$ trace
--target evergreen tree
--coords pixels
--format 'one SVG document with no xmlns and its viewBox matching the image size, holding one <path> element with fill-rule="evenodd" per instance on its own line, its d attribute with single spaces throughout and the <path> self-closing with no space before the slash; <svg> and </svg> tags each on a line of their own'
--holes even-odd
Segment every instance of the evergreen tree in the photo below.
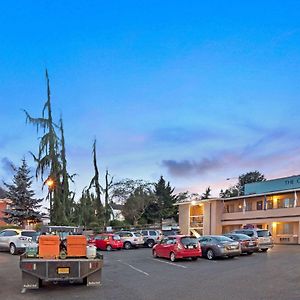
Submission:
<svg viewBox="0 0 300 300">
<path fill-rule="evenodd" d="M 164 176 L 161 176 L 158 182 L 154 184 L 155 188 L 155 192 L 157 204 L 157 208 L 159 209 L 159 214 L 161 226 L 162 226 L 162 223 L 163 219 L 175 217 L 177 216 L 177 210 L 178 210 L 177 206 L 173 206 L 176 202 L 176 195 L 173 194 L 174 190 L 175 189 L 171 187 L 169 181 L 167 184 L 163 177 Z"/>
<path fill-rule="evenodd" d="M 66 225 L 70 222 L 73 202 L 74 194 L 70 193 L 68 181 L 72 177 L 67 174 L 66 163 L 65 144 L 63 126 L 62 120 L 60 120 L 60 126 L 55 125 L 52 115 L 50 85 L 48 73 L 46 69 L 47 99 L 42 112 L 42 117 L 36 118 L 31 117 L 27 111 L 25 111 L 26 117 L 26 121 L 36 126 L 38 132 L 41 128 L 44 134 L 40 140 L 38 155 L 37 156 L 31 153 L 37 165 L 36 172 L 36 179 L 40 177 L 44 184 L 51 182 L 51 187 L 49 184 L 47 199 L 49 199 L 50 205 L 50 222 L 54 225 Z M 61 136 L 60 139 L 55 130 L 60 129 Z"/>
<path fill-rule="evenodd" d="M 16 224 L 20 226 L 24 226 L 28 221 L 33 221 L 40 222 L 43 214 L 37 211 L 41 206 L 40 202 L 44 199 L 39 199 L 33 198 L 35 194 L 33 190 L 30 189 L 32 182 L 32 176 L 30 176 L 30 171 L 24 158 L 21 166 L 17 169 L 13 179 L 13 184 L 9 184 L 5 183 L 5 185 L 8 189 L 7 196 L 12 202 L 9 209 L 7 209 L 3 212 L 5 213 L 4 220 L 8 223 Z"/>
<path fill-rule="evenodd" d="M 99 180 L 99 173 L 97 164 L 96 149 L 96 140 L 94 140 L 93 147 L 93 161 L 95 173 L 94 176 L 91 181 L 88 189 L 89 192 L 91 188 L 94 187 L 95 191 L 95 195 L 96 207 L 95 209 L 98 220 L 101 225 L 104 224 L 105 218 L 103 205 L 101 201 L 101 188 L 102 190 Z"/>
</svg>

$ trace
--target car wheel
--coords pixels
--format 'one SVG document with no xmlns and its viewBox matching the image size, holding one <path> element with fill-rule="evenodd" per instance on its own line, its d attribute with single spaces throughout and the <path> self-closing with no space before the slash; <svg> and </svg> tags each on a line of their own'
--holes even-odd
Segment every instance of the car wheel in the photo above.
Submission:
<svg viewBox="0 0 300 300">
<path fill-rule="evenodd" d="M 252 252 L 247 252 L 248 255 L 252 255 L 254 253 Z"/>
<path fill-rule="evenodd" d="M 107 245 L 106 249 L 107 251 L 111 251 L 112 250 L 112 246 L 111 245 Z"/>
<path fill-rule="evenodd" d="M 170 255 L 170 260 L 173 262 L 177 261 L 176 260 L 176 256 L 174 252 L 171 252 Z"/>
<path fill-rule="evenodd" d="M 152 240 L 148 240 L 147 243 L 146 243 L 148 248 L 152 248 L 154 245 L 154 241 Z"/>
<path fill-rule="evenodd" d="M 232 259 L 236 256 L 228 256 L 229 259 Z"/>
<path fill-rule="evenodd" d="M 264 248 L 266 249 L 261 249 L 262 252 L 267 252 L 268 250 L 268 248 Z"/>
<path fill-rule="evenodd" d="M 153 254 L 152 252 L 154 258 L 158 258 L 158 256 L 156 250 L 153 250 Z"/>
<path fill-rule="evenodd" d="M 129 242 L 125 242 L 124 244 L 124 248 L 127 250 L 131 249 L 132 247 L 131 243 Z"/>
<path fill-rule="evenodd" d="M 192 262 L 193 261 L 195 261 L 199 258 L 197 257 L 191 257 Z"/>
<path fill-rule="evenodd" d="M 17 251 L 15 244 L 11 243 L 9 249 L 11 255 L 15 255 Z"/>
<path fill-rule="evenodd" d="M 215 258 L 215 254 L 213 250 L 212 249 L 208 249 L 206 253 L 206 256 L 208 260 L 213 260 Z"/>
</svg>

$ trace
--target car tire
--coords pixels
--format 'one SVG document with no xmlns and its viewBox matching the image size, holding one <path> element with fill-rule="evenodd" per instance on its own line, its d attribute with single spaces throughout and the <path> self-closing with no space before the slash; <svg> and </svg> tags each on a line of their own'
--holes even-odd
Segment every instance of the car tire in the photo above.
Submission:
<svg viewBox="0 0 300 300">
<path fill-rule="evenodd" d="M 111 251 L 112 250 L 112 246 L 111 245 L 107 245 L 106 248 L 107 251 Z"/>
<path fill-rule="evenodd" d="M 124 248 L 127 250 L 131 249 L 132 248 L 132 244 L 129 242 L 125 242 L 124 244 Z"/>
<path fill-rule="evenodd" d="M 236 256 L 228 256 L 229 259 L 232 259 Z"/>
<path fill-rule="evenodd" d="M 195 261 L 199 258 L 197 257 L 191 257 L 192 262 L 193 261 Z"/>
<path fill-rule="evenodd" d="M 11 255 L 16 255 L 17 251 L 17 249 L 14 243 L 11 243 L 9 247 L 9 251 Z"/>
<path fill-rule="evenodd" d="M 154 251 L 152 253 L 154 258 L 158 258 L 158 256 L 156 250 L 152 250 Z"/>
<path fill-rule="evenodd" d="M 175 262 L 176 260 L 176 256 L 174 252 L 171 252 L 170 255 L 170 260 L 171 262 Z"/>
<path fill-rule="evenodd" d="M 213 260 L 215 258 L 215 254 L 213 250 L 212 249 L 208 249 L 206 253 L 206 256 L 208 260 Z"/>
<path fill-rule="evenodd" d="M 254 253 L 252 252 L 247 252 L 247 255 L 252 255 Z"/>
<path fill-rule="evenodd" d="M 154 240 L 147 240 L 146 244 L 148 248 L 152 248 L 153 247 L 155 243 Z"/>
<path fill-rule="evenodd" d="M 268 248 L 264 248 L 266 249 L 261 249 L 262 252 L 267 252 L 268 250 Z"/>
</svg>

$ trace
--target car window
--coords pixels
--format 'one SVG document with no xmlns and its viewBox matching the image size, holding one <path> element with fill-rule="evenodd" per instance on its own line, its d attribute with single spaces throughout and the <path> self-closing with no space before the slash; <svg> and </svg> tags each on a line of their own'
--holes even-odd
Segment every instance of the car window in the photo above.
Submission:
<svg viewBox="0 0 300 300">
<path fill-rule="evenodd" d="M 259 237 L 267 237 L 271 236 L 271 233 L 267 230 L 261 230 L 257 231 L 258 238 Z"/>
<path fill-rule="evenodd" d="M 167 238 L 165 238 L 161 240 L 161 244 L 167 244 L 167 241 L 170 239 Z"/>
<path fill-rule="evenodd" d="M 232 239 L 228 237 L 224 236 L 218 236 L 214 237 L 214 241 L 215 240 L 219 242 L 228 242 L 232 241 Z"/>
<path fill-rule="evenodd" d="M 207 240 L 207 237 L 200 237 L 199 240 L 201 242 L 207 242 L 208 238 Z"/>
<path fill-rule="evenodd" d="M 149 231 L 150 236 L 156 236 L 157 235 L 156 231 Z"/>
<path fill-rule="evenodd" d="M 113 235 L 113 240 L 120 240 L 120 236 L 118 235 Z"/>
<path fill-rule="evenodd" d="M 1 231 L 0 233 L 0 237 L 3 236 L 4 236 L 5 232 L 6 231 Z"/>
<path fill-rule="evenodd" d="M 22 231 L 21 234 L 21 236 L 31 237 L 33 241 L 36 241 L 38 236 L 40 235 L 36 232 L 34 231 Z"/>
<path fill-rule="evenodd" d="M 193 237 L 185 237 L 181 238 L 181 243 L 186 246 L 191 245 L 197 245 L 198 243 L 198 242 L 197 238 Z"/>
<path fill-rule="evenodd" d="M 141 234 L 136 232 L 133 234 L 137 237 L 141 237 Z"/>
<path fill-rule="evenodd" d="M 148 232 L 144 230 L 140 232 L 144 235 L 148 235 Z"/>
<path fill-rule="evenodd" d="M 4 235 L 5 236 L 15 236 L 19 234 L 15 231 L 11 230 L 7 231 L 6 231 Z"/>
<path fill-rule="evenodd" d="M 175 238 L 168 238 L 166 243 L 168 244 L 166 245 L 170 245 L 175 244 L 176 240 Z"/>
</svg>

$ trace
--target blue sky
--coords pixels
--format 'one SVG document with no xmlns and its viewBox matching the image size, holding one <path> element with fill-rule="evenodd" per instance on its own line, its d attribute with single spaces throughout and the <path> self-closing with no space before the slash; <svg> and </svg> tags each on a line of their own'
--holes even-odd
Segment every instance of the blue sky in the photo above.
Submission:
<svg viewBox="0 0 300 300">
<path fill-rule="evenodd" d="M 99 166 L 103 174 L 106 167 L 116 179 L 131 178 L 155 181 L 162 175 L 179 191 L 189 190 L 202 193 L 207 186 L 211 186 L 213 195 L 218 195 L 220 189 L 225 188 L 236 181 L 225 181 L 229 177 L 234 177 L 251 170 L 259 170 L 269 178 L 299 174 L 300 150 L 299 116 L 300 74 L 300 1 L 188 1 L 140 1 L 9 1 L 1 3 L 0 52 L 0 180 L 8 180 L 11 176 L 7 161 L 18 164 L 23 156 L 34 166 L 28 151 L 36 152 L 38 143 L 36 131 L 32 126 L 25 124 L 24 108 L 34 116 L 40 116 L 46 96 L 44 70 L 48 68 L 51 83 L 53 111 L 57 120 L 61 113 L 64 120 L 69 168 L 71 173 L 78 173 L 74 189 L 79 193 L 89 182 L 93 174 L 91 151 L 93 139 L 97 138 Z M 40 190 L 40 183 L 35 183 L 35 189 Z"/>
</svg>

